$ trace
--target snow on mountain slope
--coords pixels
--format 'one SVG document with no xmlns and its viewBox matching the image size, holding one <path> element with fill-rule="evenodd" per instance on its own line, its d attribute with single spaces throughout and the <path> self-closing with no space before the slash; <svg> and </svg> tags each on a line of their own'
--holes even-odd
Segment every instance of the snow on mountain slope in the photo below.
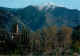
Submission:
<svg viewBox="0 0 80 56">
<path fill-rule="evenodd" d="M 44 10 L 42 9 L 46 10 L 51 9 L 49 8 L 54 9 L 56 7 L 62 7 L 64 8 L 73 10 L 74 9 L 64 7 L 65 6 L 57 5 L 56 4 L 49 2 L 51 3 L 45 3 L 38 5 L 31 5 L 35 7 L 36 7 L 40 10 Z M 78 9 L 77 8 L 77 10 L 78 10 Z M 79 11 L 80 11 L 80 10 L 79 9 Z"/>
<path fill-rule="evenodd" d="M 46 10 L 50 8 L 54 9 L 56 6 L 55 4 L 51 3 L 43 3 L 45 4 L 37 5 L 32 5 L 38 8 L 40 10 L 46 9 Z"/>
</svg>

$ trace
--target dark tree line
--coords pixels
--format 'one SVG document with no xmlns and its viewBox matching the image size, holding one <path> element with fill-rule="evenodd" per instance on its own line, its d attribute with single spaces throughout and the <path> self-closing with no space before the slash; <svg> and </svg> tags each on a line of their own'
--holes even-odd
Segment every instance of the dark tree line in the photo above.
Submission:
<svg viewBox="0 0 80 56">
<path fill-rule="evenodd" d="M 8 32 L 5 30 L 0 29 L 0 54 L 3 55 L 8 55 L 15 54 L 26 55 L 30 53 L 35 54 L 49 54 L 60 55 L 64 55 L 68 54 L 69 55 L 73 55 L 73 53 L 79 53 L 80 55 L 80 37 L 79 39 L 80 35 L 80 29 L 76 29 L 72 30 L 72 28 L 68 27 L 62 27 L 59 29 L 58 30 L 56 26 L 53 26 L 46 28 L 44 26 L 42 30 L 38 30 L 35 32 L 30 32 L 30 28 L 28 27 L 24 27 L 23 25 L 22 29 L 22 33 L 21 31 L 20 35 L 15 35 L 15 37 L 14 35 L 15 39 L 8 39 Z M 3 38 L 1 38 L 2 36 L 3 34 Z M 6 35 L 7 33 L 7 37 Z"/>
</svg>

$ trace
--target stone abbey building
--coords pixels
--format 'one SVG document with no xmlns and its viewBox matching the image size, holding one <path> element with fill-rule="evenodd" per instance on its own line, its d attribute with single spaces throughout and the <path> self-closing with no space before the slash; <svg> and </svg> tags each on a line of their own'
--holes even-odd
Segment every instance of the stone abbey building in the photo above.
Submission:
<svg viewBox="0 0 80 56">
<path fill-rule="evenodd" d="M 12 33 L 8 33 L 10 39 L 16 39 L 16 37 L 21 37 L 22 34 L 20 33 L 18 33 L 18 25 L 13 25 L 12 28 Z"/>
</svg>

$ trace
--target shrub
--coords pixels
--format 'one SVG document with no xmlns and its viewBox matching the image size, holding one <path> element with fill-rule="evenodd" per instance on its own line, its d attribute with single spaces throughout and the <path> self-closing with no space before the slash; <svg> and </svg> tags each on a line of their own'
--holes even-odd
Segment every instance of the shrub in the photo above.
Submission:
<svg viewBox="0 0 80 56">
<path fill-rule="evenodd" d="M 69 55 L 73 55 L 73 53 L 70 49 L 70 52 L 69 50 L 67 54 Z"/>
</svg>

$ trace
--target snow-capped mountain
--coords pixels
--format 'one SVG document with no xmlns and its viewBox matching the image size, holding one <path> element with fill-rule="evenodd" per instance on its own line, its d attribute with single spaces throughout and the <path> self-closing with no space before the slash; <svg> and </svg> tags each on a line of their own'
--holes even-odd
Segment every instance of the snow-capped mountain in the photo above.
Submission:
<svg viewBox="0 0 80 56">
<path fill-rule="evenodd" d="M 32 5 L 38 8 L 40 10 L 46 9 L 46 10 L 50 8 L 53 9 L 57 6 L 56 5 L 52 3 L 43 3 L 45 4 L 37 5 Z"/>
<path fill-rule="evenodd" d="M 71 9 L 67 8 L 57 5 L 56 5 L 52 3 L 47 4 L 49 3 L 44 3 L 46 4 L 36 5 L 31 5 L 27 7 L 19 9 L 15 9 L 5 8 L 0 7 L 0 28 L 11 29 L 11 26 L 14 24 L 18 24 L 20 29 L 21 29 L 22 24 L 23 25 L 26 25 L 30 27 L 31 29 L 35 31 L 44 27 L 47 27 L 55 25 L 59 28 L 59 27 L 64 26 L 68 26 L 74 28 L 72 27 L 80 26 L 80 11 L 76 9 Z"/>
<path fill-rule="evenodd" d="M 51 3 L 45 3 L 38 5 L 31 5 L 35 7 L 36 7 L 40 10 L 44 10 L 53 9 L 57 7 L 62 7 L 64 8 L 73 10 L 74 9 L 64 7 L 65 6 L 57 5 L 56 4 L 49 2 Z M 79 10 L 80 11 L 79 9 L 76 10 Z"/>
</svg>

